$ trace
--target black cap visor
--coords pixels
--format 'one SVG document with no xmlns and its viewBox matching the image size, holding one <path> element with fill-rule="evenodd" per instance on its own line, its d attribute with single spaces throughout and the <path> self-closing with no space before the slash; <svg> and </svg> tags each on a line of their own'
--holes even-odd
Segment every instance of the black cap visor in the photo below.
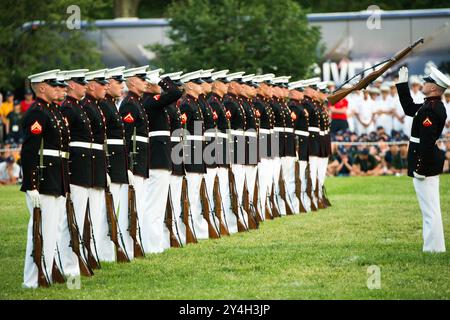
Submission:
<svg viewBox="0 0 450 320">
<path fill-rule="evenodd" d="M 192 79 L 188 82 L 196 83 L 194 84 L 199 84 L 199 85 L 205 82 L 201 79 L 199 78 L 195 79 Z"/>
<path fill-rule="evenodd" d="M 85 77 L 75 77 L 68 80 L 76 82 L 78 84 L 83 85 L 87 85 L 88 83 L 89 82 L 85 80 Z"/>
<path fill-rule="evenodd" d="M 48 80 L 44 80 L 43 82 L 53 87 L 57 87 L 61 85 L 62 84 L 58 81 L 56 80 L 58 79 L 46 79 Z"/>
<path fill-rule="evenodd" d="M 109 81 L 107 80 L 103 77 L 101 78 L 94 78 L 93 80 L 103 85 L 109 84 Z"/>
</svg>

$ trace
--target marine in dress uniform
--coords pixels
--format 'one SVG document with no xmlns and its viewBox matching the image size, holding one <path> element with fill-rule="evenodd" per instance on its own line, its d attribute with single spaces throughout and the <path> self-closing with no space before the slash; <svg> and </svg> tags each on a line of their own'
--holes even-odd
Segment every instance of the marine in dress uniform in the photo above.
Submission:
<svg viewBox="0 0 450 320">
<path fill-rule="evenodd" d="M 198 239 L 208 239 L 209 235 L 208 230 L 208 224 L 202 214 L 202 206 L 200 196 L 200 190 L 201 182 L 206 171 L 206 167 L 203 159 L 204 141 L 204 132 L 203 115 L 198 98 L 203 91 L 200 85 L 202 83 L 201 76 L 202 70 L 189 73 L 182 75 L 181 80 L 184 85 L 185 94 L 180 103 L 180 111 L 185 122 L 184 127 L 186 131 L 184 135 L 185 143 L 185 147 L 183 152 L 189 200 L 194 232 Z"/>
<path fill-rule="evenodd" d="M 300 197 L 299 201 L 295 207 L 300 211 L 301 205 L 307 212 L 311 211 L 311 200 L 306 194 L 308 178 L 306 174 L 306 170 L 308 163 L 308 156 L 309 134 L 308 128 L 309 126 L 309 116 L 308 112 L 302 103 L 304 97 L 303 92 L 303 80 L 289 83 L 290 96 L 289 107 L 293 113 L 295 134 L 297 138 L 298 147 L 297 151 L 298 155 L 300 187 Z"/>
<path fill-rule="evenodd" d="M 234 233 L 238 232 L 236 216 L 233 214 L 232 210 L 229 183 L 228 171 L 230 167 L 230 146 L 228 136 L 228 131 L 230 128 L 230 124 L 229 117 L 232 115 L 226 109 L 223 103 L 223 96 L 227 93 L 229 81 L 227 79 L 228 70 L 221 70 L 212 74 L 213 83 L 212 86 L 212 92 L 208 99 L 208 103 L 217 116 L 216 124 L 217 124 L 216 150 L 215 154 L 216 158 L 216 162 L 218 166 L 217 173 L 219 180 L 219 187 L 222 201 L 223 223 L 227 228 L 229 233 Z"/>
<path fill-rule="evenodd" d="M 79 232 L 83 234 L 89 197 L 89 191 L 93 186 L 93 156 L 91 146 L 93 138 L 90 119 L 81 105 L 80 102 L 86 94 L 86 86 L 88 82 L 84 79 L 87 69 L 79 69 L 65 72 L 65 80 L 68 84 L 66 98 L 61 105 L 60 109 L 65 121 L 69 128 L 71 138 L 69 144 L 69 177 L 71 198 L 74 206 L 75 218 Z M 69 266 L 63 261 L 65 272 L 71 272 Z M 91 244 L 82 243 L 86 246 Z M 89 213 L 88 220 L 91 221 Z M 92 243 L 92 248 L 96 245 Z"/>
<path fill-rule="evenodd" d="M 145 235 L 149 240 L 149 245 L 148 252 L 153 253 L 161 253 L 170 246 L 170 242 L 165 231 L 165 223 L 166 203 L 168 196 L 170 181 L 172 170 L 170 130 L 170 119 L 167 108 L 171 104 L 175 102 L 180 98 L 182 93 L 174 83 L 168 78 L 161 79 L 159 76 L 161 69 L 148 71 L 147 89 L 143 97 L 143 106 L 149 121 L 149 178 L 147 186 L 148 208 L 145 223 L 149 229 L 149 234 Z"/>
<path fill-rule="evenodd" d="M 399 70 L 399 82 L 397 86 L 400 101 L 406 115 L 413 118 L 410 141 L 408 152 L 408 175 L 413 178 L 414 185 L 423 217 L 423 252 L 446 252 L 439 196 L 439 175 L 443 170 L 445 158 L 444 152 L 438 148 L 436 143 L 443 131 L 447 115 L 441 97 L 445 90 L 450 84 L 450 80 L 436 68 L 432 67 L 430 75 L 426 77 L 423 92 L 426 96 L 424 103 L 415 104 L 408 89 L 408 70 L 405 66 Z"/>
<path fill-rule="evenodd" d="M 238 204 L 238 212 L 233 213 L 238 216 L 245 228 L 248 228 L 248 214 L 242 206 L 245 177 L 245 170 L 244 168 L 246 155 L 245 144 L 245 132 L 247 129 L 247 123 L 245 111 L 239 98 L 239 95 L 241 90 L 240 85 L 244 72 L 238 72 L 227 75 L 227 80 L 230 81 L 227 94 L 223 97 L 223 103 L 227 111 L 230 115 L 230 133 L 232 140 L 230 148 L 231 170 L 234 177 L 236 191 Z"/>
<path fill-rule="evenodd" d="M 109 84 L 105 97 L 99 104 L 100 109 L 103 114 L 106 127 L 106 137 L 107 167 L 108 174 L 111 180 L 109 188 L 113 198 L 114 206 L 117 217 L 118 227 L 123 243 L 120 243 L 131 260 L 134 256 L 134 252 L 133 241 L 129 233 L 128 219 L 128 193 L 129 185 L 133 185 L 134 177 L 128 166 L 128 155 L 126 147 L 124 125 L 118 109 L 117 100 L 121 95 L 124 88 L 124 83 L 123 72 L 126 67 L 119 67 L 107 70 L 105 77 Z"/>
<path fill-rule="evenodd" d="M 270 106 L 270 100 L 272 97 L 272 90 L 270 86 L 271 81 L 274 77 L 273 73 L 254 77 L 253 81 L 259 84 L 257 91 L 257 95 L 253 100 L 253 104 L 256 110 L 256 113 L 259 119 L 258 142 L 258 157 L 260 161 L 258 164 L 258 177 L 260 196 L 260 208 L 261 219 L 265 220 L 266 216 L 272 218 L 271 205 L 269 202 L 269 193 L 271 192 L 273 167 L 272 158 L 272 148 L 274 152 L 278 146 L 278 143 L 272 147 L 273 137 L 273 130 L 275 121 L 273 112 Z"/>
<path fill-rule="evenodd" d="M 105 118 L 98 103 L 105 98 L 108 82 L 106 79 L 107 68 L 99 70 L 87 72 L 85 77 L 88 82 L 86 89 L 86 94 L 80 103 L 90 121 L 92 133 L 92 142 L 91 144 L 93 177 L 92 186 L 89 190 L 89 207 L 92 224 L 92 230 L 99 261 L 116 261 L 114 246 L 109 235 L 110 234 L 108 220 L 106 205 L 105 189 L 110 186 L 111 181 L 107 169 L 107 161 L 105 148 L 106 138 L 106 125 Z"/>
<path fill-rule="evenodd" d="M 36 96 L 36 100 L 25 114 L 23 120 L 23 128 L 24 140 L 21 152 L 23 179 L 21 191 L 26 192 L 26 201 L 30 216 L 27 233 L 27 242 L 24 269 L 24 276 L 23 287 L 28 288 L 38 288 L 38 268 L 33 259 L 33 210 L 36 206 L 41 209 L 42 214 L 40 223 L 43 245 L 42 251 L 43 257 L 40 263 L 48 282 L 52 283 L 52 268 L 55 255 L 61 216 L 65 211 L 65 195 L 67 191 L 61 173 L 64 169 L 60 154 L 63 141 L 62 130 L 51 104 L 58 97 L 55 87 L 59 85 L 56 74 L 61 70 L 53 70 L 29 76 L 31 86 Z"/>
<path fill-rule="evenodd" d="M 124 70 L 123 73 L 129 91 L 127 95 L 123 100 L 119 108 L 119 112 L 124 125 L 126 146 L 129 158 L 128 159 L 129 169 L 132 171 L 136 196 L 136 208 L 142 240 L 141 244 L 145 253 L 150 252 L 149 233 L 149 226 L 143 222 L 148 220 L 147 215 L 149 214 L 147 210 L 149 206 L 148 201 L 147 186 L 149 174 L 149 121 L 143 106 L 143 101 L 142 96 L 146 89 L 147 85 L 147 71 L 148 65 Z"/>
<path fill-rule="evenodd" d="M 308 129 L 309 135 L 308 155 L 309 169 L 309 178 L 311 182 L 311 193 L 309 196 L 311 200 L 311 210 L 316 211 L 318 207 L 318 201 L 315 195 L 317 180 L 319 162 L 320 148 L 320 143 L 319 112 L 318 107 L 314 103 L 315 98 L 316 100 L 317 93 L 315 89 L 316 85 L 320 82 L 320 78 L 314 78 L 303 81 L 304 86 L 305 85 L 304 97 L 302 104 L 307 111 L 309 116 L 309 125 Z"/>
<path fill-rule="evenodd" d="M 242 79 L 240 99 L 245 112 L 247 125 L 245 133 L 245 163 L 244 167 L 245 173 L 245 183 L 249 197 L 249 204 L 251 212 L 246 212 L 250 215 L 248 219 L 257 219 L 259 222 L 261 214 L 259 210 L 258 201 L 254 204 L 254 194 L 257 177 L 258 153 L 258 137 L 257 133 L 258 127 L 258 119 L 256 110 L 253 105 L 253 100 L 256 96 L 256 89 L 259 85 L 253 81 L 255 74 L 245 75 Z M 259 217 L 255 216 L 259 213 Z M 257 198 L 259 200 L 259 194 Z"/>
</svg>

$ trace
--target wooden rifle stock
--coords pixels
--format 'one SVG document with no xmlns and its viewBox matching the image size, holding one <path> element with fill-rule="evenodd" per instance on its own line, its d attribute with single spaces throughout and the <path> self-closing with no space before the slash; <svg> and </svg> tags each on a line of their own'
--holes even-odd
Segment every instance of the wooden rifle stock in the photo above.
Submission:
<svg viewBox="0 0 450 320">
<path fill-rule="evenodd" d="M 128 207 L 129 213 L 128 211 L 129 227 L 129 234 L 133 241 L 134 257 L 136 258 L 145 257 L 144 251 L 138 239 L 138 218 L 136 206 L 136 196 L 134 187 L 131 185 L 129 185 L 128 192 Z"/>
<path fill-rule="evenodd" d="M 307 191 L 307 195 L 311 200 L 311 211 L 317 211 L 317 209 L 314 203 L 313 199 L 312 186 L 312 182 L 310 172 L 310 167 L 308 163 L 307 178 L 307 188 L 306 193 Z"/>
<path fill-rule="evenodd" d="M 287 215 L 292 215 L 294 214 L 293 209 L 290 204 L 290 201 L 288 201 L 288 197 L 286 192 L 286 188 L 285 181 L 283 176 L 283 172 L 284 171 L 280 170 L 279 180 L 278 182 L 280 190 L 280 195 L 283 200 L 285 204 L 286 212 Z"/>
<path fill-rule="evenodd" d="M 41 209 L 36 206 L 33 210 L 33 260 L 37 267 L 38 271 L 38 287 L 50 287 L 50 282 L 46 273 L 47 271 L 43 268 L 42 264 L 45 263 L 43 255 L 43 240 L 41 230 L 41 226 L 42 216 Z"/>
<path fill-rule="evenodd" d="M 120 246 L 119 239 L 119 229 L 115 212 L 113 196 L 108 187 L 107 189 L 106 187 L 105 192 L 106 210 L 109 229 L 109 235 L 112 242 L 114 243 L 117 259 L 118 262 L 131 262 L 127 254 L 124 249 Z"/>
<path fill-rule="evenodd" d="M 256 176 L 254 190 L 253 199 L 254 209 L 255 207 L 256 220 L 258 224 L 258 225 L 263 221 L 259 206 L 259 190 L 258 173 Z"/>
<path fill-rule="evenodd" d="M 55 259 L 53 262 L 52 269 L 52 279 L 54 283 L 65 283 L 66 281 L 65 277 L 63 275 L 59 269 L 56 264 L 56 263 Z"/>
<path fill-rule="evenodd" d="M 295 193 L 299 201 L 299 207 L 300 213 L 304 213 L 307 211 L 306 210 L 302 202 L 301 182 L 300 173 L 300 165 L 298 161 L 296 161 L 295 166 Z"/>
<path fill-rule="evenodd" d="M 224 221 L 224 214 L 222 211 L 222 205 L 223 205 L 221 196 L 220 191 L 219 179 L 217 175 L 214 180 L 214 186 L 213 190 L 215 207 L 215 213 L 219 220 L 220 226 L 220 235 L 222 236 L 224 235 L 229 236 L 230 234 L 228 229 Z"/>
<path fill-rule="evenodd" d="M 230 166 L 228 173 L 229 179 L 229 183 L 230 195 L 231 199 L 232 211 L 236 217 L 237 221 L 238 232 L 242 232 L 247 231 L 247 229 L 240 218 L 239 217 L 239 206 L 238 195 L 237 195 L 235 182 L 234 175 Z"/>
<path fill-rule="evenodd" d="M 182 246 L 175 235 L 173 229 L 173 209 L 170 200 L 170 195 L 168 195 L 166 203 L 165 219 L 165 223 L 166 227 L 169 231 L 170 248 L 171 247 L 173 247 L 178 248 Z"/>
<path fill-rule="evenodd" d="M 186 231 L 186 244 L 193 243 L 197 243 L 198 241 L 194 233 L 193 226 L 190 222 L 190 205 L 188 195 L 188 191 L 187 182 L 186 178 L 183 178 L 182 187 L 182 209 L 183 221 L 185 225 Z"/>
<path fill-rule="evenodd" d="M 273 218 L 281 217 L 281 215 L 279 212 L 275 202 L 275 197 L 274 190 L 275 188 L 273 182 L 272 185 L 271 190 L 269 198 L 270 200 L 271 210 Z"/>
<path fill-rule="evenodd" d="M 93 275 L 93 271 L 89 267 L 82 256 L 80 248 L 80 238 L 81 236 L 79 232 L 72 200 L 69 192 L 66 197 L 66 211 L 67 215 L 68 227 L 70 235 L 70 245 L 74 253 L 77 257 L 79 265 L 81 275 L 89 277 Z"/>
<path fill-rule="evenodd" d="M 83 241 L 84 247 L 87 253 L 87 260 L 88 264 L 91 269 L 100 269 L 100 265 L 99 263 L 94 256 L 91 246 L 91 232 L 92 234 L 91 226 L 91 222 L 89 218 L 89 213 L 90 215 L 89 208 L 89 201 L 86 207 L 86 209 L 83 234 Z"/>
<path fill-rule="evenodd" d="M 208 195 L 207 193 L 205 179 L 203 178 L 201 182 L 200 189 L 200 197 L 202 205 L 203 216 L 206 221 L 207 221 L 209 238 L 213 239 L 217 239 L 221 237 L 220 236 L 214 225 L 215 222 L 214 222 L 210 220 L 215 218 L 211 215 L 211 210 L 210 205 L 208 199 Z"/>
<path fill-rule="evenodd" d="M 255 207 L 250 204 L 250 197 L 248 189 L 246 183 L 244 183 L 243 196 L 243 207 L 245 212 L 247 212 L 248 218 L 248 225 L 249 229 L 258 229 L 258 223 L 256 219 L 256 216 Z"/>
</svg>

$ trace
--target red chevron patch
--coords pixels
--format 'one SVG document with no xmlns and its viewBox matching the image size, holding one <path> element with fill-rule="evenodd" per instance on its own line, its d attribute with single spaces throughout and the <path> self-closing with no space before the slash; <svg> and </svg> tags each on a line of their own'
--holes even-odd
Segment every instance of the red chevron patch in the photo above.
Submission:
<svg viewBox="0 0 450 320">
<path fill-rule="evenodd" d="M 432 126 L 432 123 L 430 119 L 429 118 L 428 116 L 423 122 L 423 126 L 428 127 Z"/>
<path fill-rule="evenodd" d="M 42 132 L 42 127 L 40 123 L 37 120 L 32 124 L 31 129 L 31 133 L 37 135 L 41 134 Z"/>
<path fill-rule="evenodd" d="M 123 116 L 123 121 L 127 123 L 134 123 L 134 118 L 131 114 L 131 112 L 129 112 L 124 118 Z"/>
</svg>

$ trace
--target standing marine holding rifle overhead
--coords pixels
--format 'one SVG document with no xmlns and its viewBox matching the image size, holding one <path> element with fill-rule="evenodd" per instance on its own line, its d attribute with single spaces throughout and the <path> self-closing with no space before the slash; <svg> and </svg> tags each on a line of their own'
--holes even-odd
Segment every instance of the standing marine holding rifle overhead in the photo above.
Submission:
<svg viewBox="0 0 450 320">
<path fill-rule="evenodd" d="M 26 254 L 24 268 L 24 278 L 23 287 L 28 288 L 35 288 L 39 286 L 48 287 L 52 282 L 52 268 L 56 250 L 59 228 L 60 217 L 65 211 L 65 198 L 66 190 L 62 175 L 63 167 L 61 156 L 62 136 L 61 128 L 50 104 L 58 97 L 55 87 L 59 85 L 57 78 L 57 69 L 29 76 L 32 88 L 37 98 L 23 117 L 23 126 L 24 140 L 21 152 L 23 179 L 21 191 L 26 192 L 26 203 L 31 216 L 28 224 Z"/>
<path fill-rule="evenodd" d="M 425 83 L 422 90 L 426 97 L 424 104 L 416 104 L 411 97 L 408 85 L 408 70 L 405 66 L 399 70 L 399 80 L 397 86 L 399 98 L 405 114 L 413 118 L 410 141 L 408 152 L 408 175 L 413 178 L 414 185 L 423 217 L 423 252 L 446 252 L 444 233 L 441 213 L 439 191 L 439 176 L 442 172 L 445 159 L 445 153 L 437 147 L 437 141 L 442 133 L 448 116 L 441 100 L 443 93 L 450 85 L 450 79 L 437 69 L 432 66 L 430 75 L 424 78 Z"/>
</svg>

